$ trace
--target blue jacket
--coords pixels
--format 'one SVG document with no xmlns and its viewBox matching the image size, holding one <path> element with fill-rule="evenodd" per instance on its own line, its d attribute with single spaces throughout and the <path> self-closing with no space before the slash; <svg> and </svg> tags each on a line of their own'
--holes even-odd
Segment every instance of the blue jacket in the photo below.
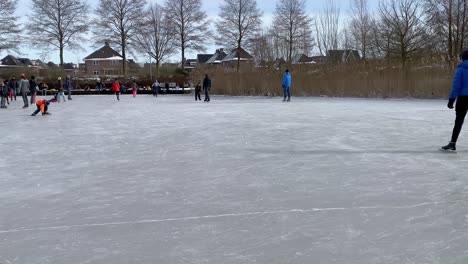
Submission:
<svg viewBox="0 0 468 264">
<path fill-rule="evenodd" d="M 468 96 L 468 60 L 459 64 L 454 77 L 452 86 L 452 90 L 450 95 L 450 99 L 455 99 L 459 96 Z"/>
<path fill-rule="evenodd" d="M 290 88 L 291 86 L 292 77 L 291 76 L 289 72 L 286 72 L 283 77 L 282 86 L 282 87 L 286 87 Z"/>
</svg>

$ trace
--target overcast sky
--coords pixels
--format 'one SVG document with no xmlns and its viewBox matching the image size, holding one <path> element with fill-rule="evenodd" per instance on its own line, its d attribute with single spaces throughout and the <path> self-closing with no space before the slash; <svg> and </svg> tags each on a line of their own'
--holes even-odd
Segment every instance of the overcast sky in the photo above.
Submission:
<svg viewBox="0 0 468 264">
<path fill-rule="evenodd" d="M 65 62 L 71 62 L 75 63 L 82 62 L 82 59 L 94 51 L 95 49 L 91 47 L 91 40 L 90 43 L 83 43 L 83 47 L 86 51 L 75 51 L 65 50 L 64 58 Z M 258 6 L 264 13 L 263 22 L 264 20 L 264 26 L 269 26 L 271 23 L 276 1 L 274 0 L 257 0 Z M 216 18 L 219 11 L 219 5 L 222 0 L 202 0 L 203 4 L 203 9 L 212 20 Z M 306 12 L 311 15 L 318 13 L 322 10 L 326 2 L 331 0 L 306 0 Z M 31 7 L 31 0 L 19 0 L 17 14 L 24 19 L 30 13 Z M 17 56 L 22 56 L 34 59 L 39 58 L 40 51 L 32 50 L 27 47 L 27 42 L 24 47 L 20 49 L 20 54 L 14 54 Z M 347 15 L 349 8 L 349 0 L 334 0 L 340 5 L 342 18 Z M 51 52 L 45 60 L 57 63 L 59 60 L 59 52 Z M 378 4 L 378 0 L 368 0 L 371 9 L 375 9 Z M 214 53 L 215 45 L 208 45 L 207 48 L 206 53 Z M 97 4 L 98 0 L 87 0 L 90 5 L 94 8 Z M 139 57 L 135 59 L 139 62 L 144 62 L 148 60 L 148 58 Z M 192 52 L 187 55 L 188 59 L 196 57 L 196 52 Z M 149 3 L 155 2 L 163 5 L 165 1 L 161 0 L 155 1 L 148 0 Z M 179 60 L 180 55 L 171 57 L 172 60 Z M 2 57 L 8 53 L 4 52 L 3 51 Z M 37 36 L 41 36 L 39 32 Z M 118 46 L 114 48 L 118 50 Z"/>
</svg>

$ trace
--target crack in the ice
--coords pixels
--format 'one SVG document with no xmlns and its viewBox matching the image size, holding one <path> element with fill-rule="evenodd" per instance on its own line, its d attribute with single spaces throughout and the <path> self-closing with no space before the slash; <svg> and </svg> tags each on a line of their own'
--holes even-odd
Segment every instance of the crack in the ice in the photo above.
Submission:
<svg viewBox="0 0 468 264">
<path fill-rule="evenodd" d="M 4 234 L 24 232 L 49 230 L 66 229 L 86 227 L 114 226 L 123 225 L 128 225 L 152 223 L 184 221 L 195 220 L 210 219 L 230 217 L 255 216 L 262 215 L 284 214 L 293 213 L 303 213 L 327 211 L 363 210 L 393 209 L 395 210 L 404 209 L 408 209 L 433 205 L 453 203 L 461 202 L 466 200 L 456 200 L 454 201 L 428 202 L 413 205 L 403 206 L 374 206 L 354 207 L 344 208 L 346 207 L 326 208 L 300 209 L 284 210 L 257 212 L 236 213 L 213 215 L 198 216 L 174 218 L 158 219 L 152 219 L 136 221 L 128 221 L 86 224 L 66 225 L 45 227 L 27 228 L 21 229 L 1 230 L 0 234 Z"/>
</svg>

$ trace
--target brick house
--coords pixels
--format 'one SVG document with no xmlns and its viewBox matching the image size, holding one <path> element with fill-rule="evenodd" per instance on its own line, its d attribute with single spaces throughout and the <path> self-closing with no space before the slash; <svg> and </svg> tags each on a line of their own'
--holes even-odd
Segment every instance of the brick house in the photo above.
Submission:
<svg viewBox="0 0 468 264">
<path fill-rule="evenodd" d="M 88 56 L 84 60 L 84 65 L 80 65 L 80 71 L 88 76 L 123 76 L 122 70 L 123 58 L 118 52 L 111 48 L 108 42 L 105 42 L 105 45 Z"/>
</svg>

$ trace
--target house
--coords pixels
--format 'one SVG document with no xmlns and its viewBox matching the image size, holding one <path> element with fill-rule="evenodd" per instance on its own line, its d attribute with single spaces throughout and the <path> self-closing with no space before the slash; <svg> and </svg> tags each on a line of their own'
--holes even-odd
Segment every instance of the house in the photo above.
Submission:
<svg viewBox="0 0 468 264">
<path fill-rule="evenodd" d="M 197 57 L 197 65 L 206 64 L 206 62 L 214 55 L 212 54 L 198 54 Z"/>
<path fill-rule="evenodd" d="M 84 71 L 86 75 L 91 76 L 119 76 L 123 75 L 122 68 L 123 62 L 123 58 L 118 52 L 111 48 L 108 42 L 105 42 L 105 45 L 88 56 L 84 58 Z"/>
<path fill-rule="evenodd" d="M 356 50 L 329 50 L 327 53 L 327 58 L 329 62 L 334 63 L 346 63 L 356 61 L 360 61 L 361 59 L 359 52 Z"/>
<path fill-rule="evenodd" d="M 13 56 L 11 55 L 7 55 L 7 56 L 0 60 L 0 65 L 3 67 L 13 68 L 16 67 L 27 67 L 27 65 L 25 65 L 19 60 Z"/>
<path fill-rule="evenodd" d="M 252 55 L 251 55 L 246 51 L 242 48 L 234 48 L 222 61 L 222 65 L 225 66 L 235 67 L 240 57 L 240 62 L 241 64 L 245 64 L 254 63 L 254 59 Z"/>
<path fill-rule="evenodd" d="M 206 64 L 213 65 L 217 65 L 222 64 L 223 59 L 228 55 L 224 52 L 224 49 L 217 49 L 215 53 L 207 60 Z"/>
<path fill-rule="evenodd" d="M 74 77 L 80 74 L 79 66 L 73 63 L 64 63 L 63 66 L 63 68 L 66 73 L 66 75 L 73 77 Z"/>
<path fill-rule="evenodd" d="M 189 71 L 194 69 L 197 65 L 197 59 L 189 59 L 185 60 L 184 64 L 184 68 L 185 70 L 189 70 Z M 178 67 L 181 68 L 182 63 L 181 65 L 180 63 Z"/>
<path fill-rule="evenodd" d="M 286 65 L 286 61 L 282 58 L 278 58 L 274 61 L 273 68 L 278 69 L 285 65 Z"/>
</svg>

